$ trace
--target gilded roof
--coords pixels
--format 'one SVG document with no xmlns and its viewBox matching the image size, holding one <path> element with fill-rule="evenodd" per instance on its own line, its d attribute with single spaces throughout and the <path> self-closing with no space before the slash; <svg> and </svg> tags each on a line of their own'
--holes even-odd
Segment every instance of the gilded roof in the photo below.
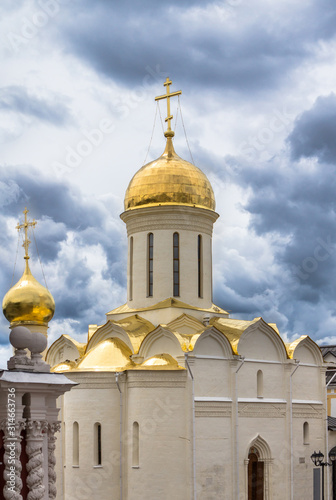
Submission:
<svg viewBox="0 0 336 500">
<path fill-rule="evenodd" d="M 113 336 L 113 331 L 126 333 L 129 340 L 130 340 L 134 353 L 138 352 L 142 341 L 149 332 L 155 329 L 155 326 L 149 321 L 137 315 L 132 315 L 128 317 L 118 321 L 109 320 L 103 325 L 96 329 L 86 345 L 85 352 L 87 352 L 99 342 L 107 336 Z"/>
<path fill-rule="evenodd" d="M 170 308 L 170 307 L 177 308 L 194 310 L 207 312 L 211 313 L 229 314 L 228 312 L 213 304 L 211 308 L 200 308 L 190 305 L 179 300 L 175 298 L 170 297 L 154 305 L 141 308 L 134 309 L 129 307 L 127 303 L 107 313 L 107 315 L 130 313 L 135 313 L 139 312 L 159 309 Z"/>
<path fill-rule="evenodd" d="M 26 261 L 25 271 L 20 279 L 6 294 L 2 302 L 3 314 L 10 323 L 20 323 L 29 322 L 41 324 L 46 324 L 52 319 L 55 309 L 55 302 L 50 292 L 33 277 L 28 264 L 28 259 Z"/>
<path fill-rule="evenodd" d="M 176 370 L 185 369 L 178 365 L 178 362 L 170 355 L 168 354 L 160 354 L 162 355 L 157 355 L 150 358 L 145 361 L 138 366 L 137 365 L 137 369 L 155 369 L 160 370 L 164 369 L 171 370 L 173 369 Z"/>
<path fill-rule="evenodd" d="M 293 359 L 293 355 L 296 348 L 302 340 L 303 340 L 308 336 L 302 336 L 290 343 L 285 343 L 288 354 L 291 359 Z"/>
<path fill-rule="evenodd" d="M 215 200 L 213 191 L 210 183 L 207 177 L 200 169 L 189 162 L 181 158 L 176 154 L 173 146 L 172 139 L 168 136 L 166 147 L 164 153 L 157 159 L 143 166 L 133 177 L 130 182 L 126 191 L 124 203 L 125 211 L 141 207 L 160 205 L 182 205 L 195 206 L 215 211 Z"/>
<path fill-rule="evenodd" d="M 290 359 L 293 359 L 295 350 L 301 342 L 302 342 L 306 339 L 309 339 L 309 341 L 315 344 L 315 342 L 307 335 L 303 335 L 294 341 L 290 343 L 286 343 L 286 348 Z M 318 347 L 322 357 L 324 355 L 322 350 L 323 349 L 318 346 L 316 347 Z"/>
<path fill-rule="evenodd" d="M 155 326 L 149 321 L 137 315 L 133 315 L 113 323 L 121 326 L 127 333 L 131 341 L 134 350 L 134 354 L 138 352 L 142 341 L 149 332 L 155 329 Z"/>
<path fill-rule="evenodd" d="M 78 349 L 80 356 L 81 356 L 85 353 L 86 343 L 83 343 L 79 342 L 71 337 L 71 336 L 67 334 L 64 334 L 60 337 L 63 337 L 68 340 Z"/>
<path fill-rule="evenodd" d="M 119 326 L 129 338 L 134 350 L 134 354 L 138 353 L 141 345 L 150 333 L 167 330 L 177 339 L 183 352 L 189 352 L 193 350 L 197 341 L 204 331 L 210 328 L 190 316 L 183 314 L 167 325 L 158 325 L 155 329 L 153 324 L 137 315 L 131 316 L 117 322 L 109 321 L 95 332 L 86 346 L 85 356 L 81 356 L 77 364 L 59 363 L 53 370 L 60 371 L 119 371 L 139 369 L 144 370 L 159 369 L 158 367 L 165 369 L 181 369 L 177 361 L 168 353 L 159 353 L 139 364 L 132 362 L 132 350 L 121 340 L 117 337 L 113 337 L 113 325 Z M 240 336 L 249 326 L 257 322 L 261 318 L 256 318 L 252 321 L 248 321 L 214 317 L 209 322 L 228 339 L 231 345 L 233 354 L 238 354 L 237 347 Z M 199 330 L 189 334 L 183 332 L 186 322 L 190 323 L 192 319 L 194 323 L 194 328 L 199 326 Z M 99 341 L 99 335 L 112 335 Z M 97 346 L 93 343 L 97 339 Z"/>
<path fill-rule="evenodd" d="M 214 326 L 226 336 L 230 343 L 234 354 L 238 354 L 238 346 L 239 340 L 244 331 L 251 325 L 259 320 L 259 318 L 256 318 L 252 321 L 238 320 L 227 318 L 221 318 L 215 317 L 210 319 L 210 324 Z"/>
<path fill-rule="evenodd" d="M 77 362 L 65 360 L 54 367 L 53 371 L 59 372 L 68 371 L 108 371 L 115 372 L 129 370 L 158 370 L 162 369 L 173 370 L 178 370 L 182 368 L 174 357 L 168 352 L 159 352 L 147 359 L 143 359 L 147 348 L 144 343 L 149 335 L 157 336 L 162 331 L 163 335 L 171 334 L 179 343 L 183 352 L 192 352 L 199 338 L 213 326 L 218 334 L 222 334 L 230 343 L 233 355 L 238 355 L 239 340 L 245 331 L 250 327 L 260 322 L 263 326 L 267 325 L 261 318 L 256 318 L 251 321 L 232 319 L 218 316 L 210 319 L 210 325 L 206 326 L 195 320 L 193 326 L 195 333 L 183 333 L 184 326 L 192 324 L 193 318 L 183 314 L 167 325 L 159 325 L 155 328 L 150 330 L 153 325 L 142 318 L 135 315 L 118 322 L 108 322 L 104 327 L 116 325 L 129 337 L 131 346 L 135 345 L 134 354 L 128 345 L 117 337 L 113 337 L 118 331 L 107 331 L 103 333 L 112 337 L 97 339 L 97 345 L 93 345 Z M 308 337 L 302 336 L 294 342 L 285 345 L 288 358 L 292 358 L 297 345 Z M 268 326 L 277 333 L 276 325 L 270 323 Z M 144 349 L 139 353 L 139 349 L 142 345 Z M 195 331 L 199 324 L 201 330 Z M 90 341 L 99 333 L 99 329 Z"/>
<path fill-rule="evenodd" d="M 251 321 L 239 320 L 228 318 L 214 317 L 210 319 L 210 324 L 214 326 L 226 336 L 230 343 L 234 354 L 238 355 L 238 344 L 241 336 L 248 327 L 256 323 L 263 318 L 255 318 Z M 278 329 L 275 324 L 269 324 L 270 327 L 279 335 Z"/>
<path fill-rule="evenodd" d="M 71 370 L 76 368 L 76 362 L 74 361 L 65 360 L 67 361 L 63 361 L 56 365 L 51 368 L 51 372 L 62 373 L 67 371 L 71 371 Z"/>
<path fill-rule="evenodd" d="M 88 352 L 79 362 L 76 368 L 77 371 L 122 371 L 133 367 L 134 365 L 130 358 L 132 353 L 128 346 L 118 338 L 108 338 L 100 343 Z"/>
</svg>

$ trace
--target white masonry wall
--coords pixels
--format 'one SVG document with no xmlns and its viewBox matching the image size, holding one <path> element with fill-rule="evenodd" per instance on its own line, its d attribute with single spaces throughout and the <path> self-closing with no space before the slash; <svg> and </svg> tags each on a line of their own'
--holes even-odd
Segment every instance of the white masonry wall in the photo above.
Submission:
<svg viewBox="0 0 336 500">
<path fill-rule="evenodd" d="M 180 258 L 180 294 L 176 299 L 199 308 L 210 308 L 212 303 L 212 227 L 219 214 L 208 210 L 194 207 L 166 206 L 138 209 L 124 212 L 121 216 L 127 226 L 128 240 L 128 305 L 133 308 L 147 307 L 173 296 L 173 235 L 176 231 L 179 235 Z M 153 296 L 148 296 L 148 234 L 153 232 L 154 240 L 154 254 L 153 271 L 154 275 Z M 198 235 L 202 235 L 202 297 L 198 297 Z M 133 266 L 130 261 L 130 238 L 133 238 Z"/>
</svg>

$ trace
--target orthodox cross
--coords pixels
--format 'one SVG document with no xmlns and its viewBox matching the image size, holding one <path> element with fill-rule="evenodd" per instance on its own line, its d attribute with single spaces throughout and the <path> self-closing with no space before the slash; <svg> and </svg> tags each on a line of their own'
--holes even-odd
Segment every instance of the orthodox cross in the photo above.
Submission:
<svg viewBox="0 0 336 500">
<path fill-rule="evenodd" d="M 32 221 L 28 221 L 27 216 L 28 212 L 29 212 L 26 207 L 23 212 L 25 217 L 24 222 L 24 223 L 20 225 L 19 222 L 16 227 L 16 228 L 19 232 L 21 229 L 24 229 L 24 236 L 25 234 L 23 246 L 25 250 L 25 255 L 24 259 L 26 259 L 26 261 L 30 258 L 28 254 L 28 249 L 31 242 L 28 237 L 28 228 L 30 227 L 34 227 L 38 223 L 34 220 Z"/>
<path fill-rule="evenodd" d="M 168 130 L 164 133 L 165 137 L 173 137 L 174 133 L 171 129 L 171 120 L 173 119 L 173 115 L 170 114 L 170 98 L 174 96 L 182 94 L 182 91 L 180 91 L 170 92 L 170 86 L 172 82 L 167 76 L 167 78 L 164 84 L 163 84 L 166 88 L 166 94 L 156 97 L 155 96 L 155 101 L 157 101 L 163 99 L 167 99 L 167 116 L 164 121 L 168 123 L 167 129 Z"/>
</svg>

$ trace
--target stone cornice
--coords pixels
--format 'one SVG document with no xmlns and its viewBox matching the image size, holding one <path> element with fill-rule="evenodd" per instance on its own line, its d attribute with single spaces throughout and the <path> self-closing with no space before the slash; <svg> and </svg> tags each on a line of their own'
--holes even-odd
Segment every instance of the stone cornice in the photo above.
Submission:
<svg viewBox="0 0 336 500">
<path fill-rule="evenodd" d="M 186 384 L 187 376 L 186 371 L 174 371 L 164 370 L 142 371 L 129 371 L 127 377 L 127 384 L 128 388 L 145 387 L 151 387 L 153 388 L 158 387 L 181 388 L 185 388 Z"/>
<path fill-rule="evenodd" d="M 217 213 L 212 211 L 196 207 L 174 205 L 172 206 L 163 206 L 143 208 L 124 212 L 121 216 L 122 220 L 126 223 L 128 236 L 138 232 L 168 229 L 181 230 L 198 231 L 207 234 L 211 236 L 214 223 L 218 217 Z"/>
</svg>

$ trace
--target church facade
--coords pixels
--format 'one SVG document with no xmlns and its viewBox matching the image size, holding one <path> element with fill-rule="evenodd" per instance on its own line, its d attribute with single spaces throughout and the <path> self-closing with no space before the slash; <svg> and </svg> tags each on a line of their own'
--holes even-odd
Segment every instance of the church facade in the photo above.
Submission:
<svg viewBox="0 0 336 500">
<path fill-rule="evenodd" d="M 178 93 L 171 92 L 168 78 L 165 87 L 168 106 L 165 152 L 158 159 L 142 167 L 130 181 L 125 197 L 125 206 L 121 218 L 126 224 L 128 243 L 127 303 L 107 313 L 105 324 L 89 325 L 87 342 L 79 343 L 64 334 L 49 347 L 46 359 L 56 373 L 63 373 L 78 385 L 59 399 L 62 428 L 56 451 L 58 500 L 112 499 L 139 500 L 175 499 L 276 500 L 305 500 L 313 497 L 313 465 L 310 457 L 314 450 L 326 450 L 326 411 L 325 366 L 319 347 L 306 335 L 289 344 L 285 344 L 275 324 L 268 324 L 261 317 L 247 321 L 230 318 L 229 313 L 212 303 L 212 242 L 213 226 L 218 216 L 211 184 L 202 171 L 176 154 L 173 145 L 174 133 L 171 129 L 170 98 Z"/>
</svg>

